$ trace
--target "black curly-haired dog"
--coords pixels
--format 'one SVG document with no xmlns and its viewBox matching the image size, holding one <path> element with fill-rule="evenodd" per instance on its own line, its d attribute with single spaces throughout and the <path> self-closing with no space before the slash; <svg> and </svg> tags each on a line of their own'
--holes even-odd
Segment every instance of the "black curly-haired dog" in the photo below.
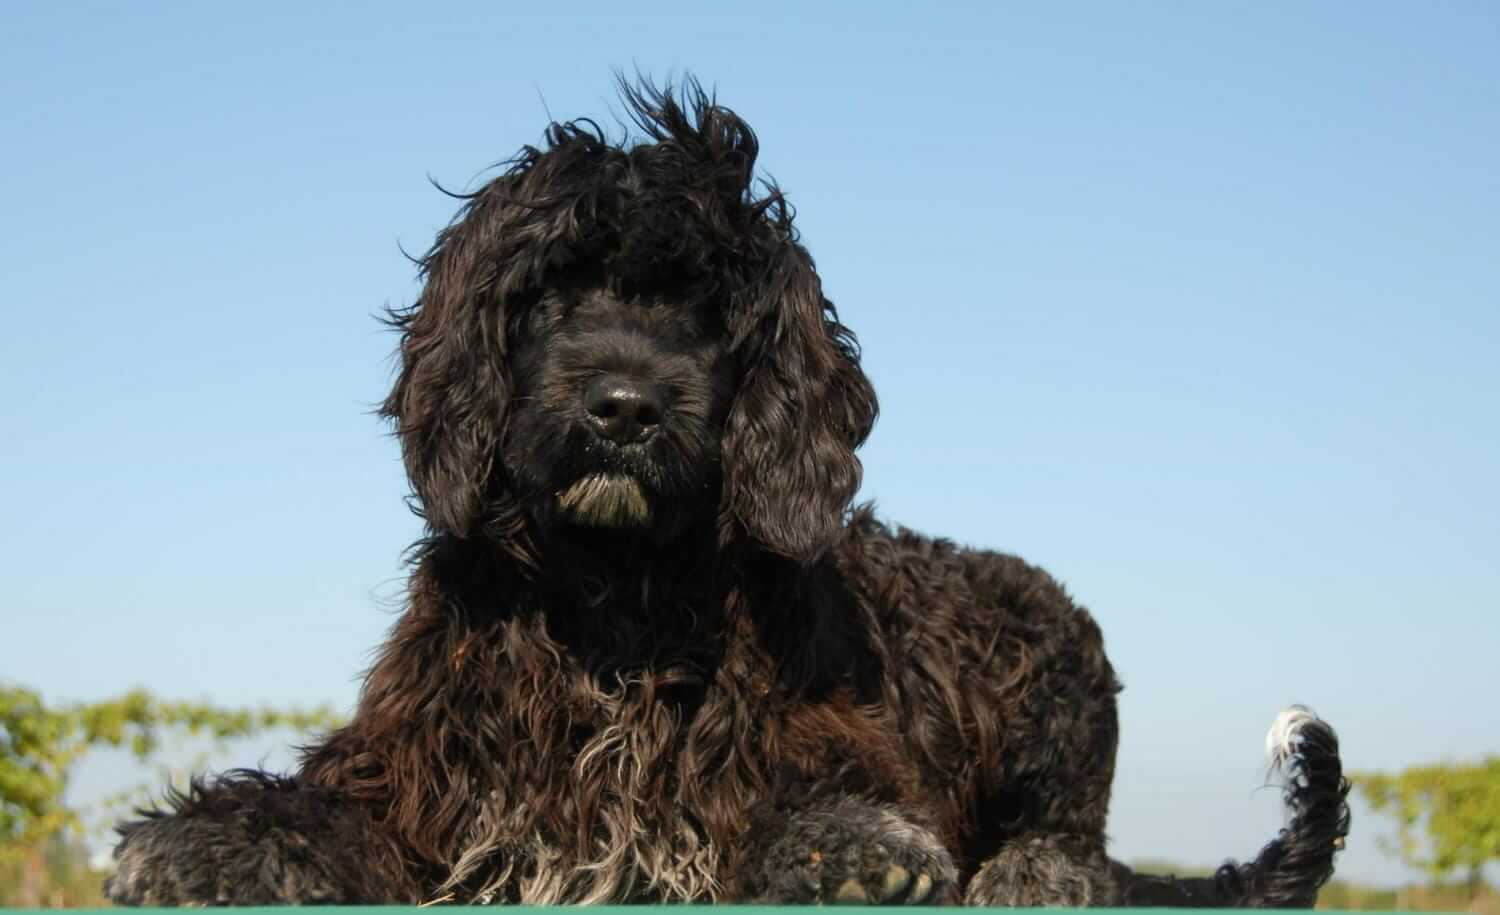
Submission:
<svg viewBox="0 0 1500 915">
<path fill-rule="evenodd" d="M 1304 714 L 1284 720 L 1276 743 L 1290 768 L 1291 825 L 1252 862 L 1201 881 L 1139 876 L 1107 858 L 1104 833 L 1117 742 L 1116 681 L 1095 623 L 1050 576 L 1018 559 L 886 528 L 850 504 L 861 477 L 856 454 L 878 411 L 854 341 L 822 290 L 780 191 L 753 181 L 757 142 L 746 124 L 690 83 L 682 92 L 624 89 L 644 140 L 612 145 L 589 121 L 557 125 L 468 201 L 423 261 L 425 287 L 417 303 L 393 318 L 401 332 L 401 371 L 383 411 L 394 420 L 428 536 L 417 547 L 408 607 L 372 666 L 352 721 L 309 748 L 294 777 L 242 771 L 205 782 L 123 830 L 110 898 L 136 904 L 476 901 L 521 903 L 729 901 L 1023 904 L 1311 905 L 1348 826 L 1337 744 L 1327 725 Z"/>
</svg>

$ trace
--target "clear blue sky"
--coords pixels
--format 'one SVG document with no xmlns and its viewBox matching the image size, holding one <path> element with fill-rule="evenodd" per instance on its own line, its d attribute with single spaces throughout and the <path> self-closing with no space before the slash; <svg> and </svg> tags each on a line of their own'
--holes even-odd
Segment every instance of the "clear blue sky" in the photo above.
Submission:
<svg viewBox="0 0 1500 915">
<path fill-rule="evenodd" d="M 1500 12 L 1493 3 L 696 4 L 6 4 L 0 12 L 0 275 L 3 279 L 0 574 L 6 587 L 0 673 L 60 699 L 102 697 L 134 685 L 227 703 L 353 703 L 357 675 L 400 601 L 402 549 L 416 536 L 395 446 L 368 410 L 389 384 L 392 341 L 370 315 L 414 296 L 414 272 L 398 248 L 421 252 L 455 208 L 426 178 L 462 188 L 541 133 L 549 116 L 610 118 L 613 68 L 696 73 L 759 130 L 765 168 L 788 190 L 828 290 L 860 337 L 885 409 L 865 456 L 865 491 L 892 521 L 1019 554 L 1052 569 L 1099 618 L 1127 687 L 1113 835 L 1117 854 L 1205 862 L 1252 853 L 1280 821 L 1274 792 L 1258 792 L 1262 732 L 1283 703 L 1306 701 L 1339 726 L 1350 766 L 1373 770 L 1500 751 L 1500 605 Z M 1343 873 L 1371 880 L 1395 874 L 1372 844 L 1386 825 L 1362 818 Z M 130 776 L 96 764 L 89 785 Z"/>
</svg>

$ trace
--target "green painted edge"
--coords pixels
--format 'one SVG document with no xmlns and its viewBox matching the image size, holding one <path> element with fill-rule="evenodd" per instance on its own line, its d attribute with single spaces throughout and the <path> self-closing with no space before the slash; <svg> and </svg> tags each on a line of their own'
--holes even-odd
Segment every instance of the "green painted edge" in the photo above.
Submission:
<svg viewBox="0 0 1500 915">
<path fill-rule="evenodd" d="M 756 912 L 811 915 L 825 915 L 828 910 L 818 906 L 588 906 L 589 912 L 612 913 L 616 915 L 640 915 L 641 909 L 668 909 L 686 915 L 731 909 L 738 915 L 752 915 Z M 318 906 L 318 910 L 337 910 L 341 912 L 359 912 L 363 915 L 393 915 L 397 912 L 420 912 L 424 906 Z M 858 906 L 862 910 L 888 910 L 892 912 L 945 912 L 952 909 L 924 906 Z M 1127 915 L 1134 912 L 1215 912 L 1215 909 L 1109 909 Z M 1361 915 L 1432 915 L 1427 913 L 1396 909 L 1383 910 L 1361 910 Z M 54 915 L 61 909 L 3 909 L 6 915 L 14 912 L 23 915 Z M 505 906 L 506 912 L 545 912 L 556 908 L 547 906 Z M 285 912 L 285 907 L 271 906 L 245 906 L 235 912 Z M 169 912 L 180 913 L 182 909 L 132 909 L 132 912 Z M 117 909 L 67 909 L 71 912 L 110 912 Z M 1074 909 L 1030 909 L 1034 912 L 1073 912 Z M 1341 909 L 1322 909 L 1326 912 L 1340 912 Z"/>
</svg>

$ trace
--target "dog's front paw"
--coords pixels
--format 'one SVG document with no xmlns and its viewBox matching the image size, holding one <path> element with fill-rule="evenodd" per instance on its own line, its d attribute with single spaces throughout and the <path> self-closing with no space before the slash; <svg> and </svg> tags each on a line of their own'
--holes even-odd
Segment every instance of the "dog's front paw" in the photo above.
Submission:
<svg viewBox="0 0 1500 915">
<path fill-rule="evenodd" d="M 969 883 L 964 900 L 966 905 L 988 907 L 1099 907 L 1117 904 L 1111 864 L 1100 849 L 1082 841 L 1058 835 L 1030 835 L 1014 839 L 983 865 Z"/>
<path fill-rule="evenodd" d="M 115 872 L 104 881 L 104 894 L 115 906 L 177 906 L 212 905 L 219 902 L 210 870 L 195 859 L 191 852 L 194 844 L 180 823 L 169 817 L 155 816 L 122 826 L 122 840 L 115 850 Z"/>
<path fill-rule="evenodd" d="M 892 810 L 846 798 L 828 806 L 794 815 L 760 864 L 762 877 L 759 901 L 773 903 L 901 905 L 941 904 L 952 899 L 958 873 L 949 853 L 929 830 L 914 824 Z"/>
<path fill-rule="evenodd" d="M 106 896 L 117 905 L 170 906 L 256 906 L 306 904 L 368 904 L 374 902 L 414 902 L 418 896 L 397 846 L 375 828 L 366 810 L 329 789 L 259 772 L 239 771 L 211 780 L 196 780 L 187 792 L 169 795 L 165 810 L 150 812 L 142 819 L 121 826 L 115 873 L 105 884 Z"/>
</svg>

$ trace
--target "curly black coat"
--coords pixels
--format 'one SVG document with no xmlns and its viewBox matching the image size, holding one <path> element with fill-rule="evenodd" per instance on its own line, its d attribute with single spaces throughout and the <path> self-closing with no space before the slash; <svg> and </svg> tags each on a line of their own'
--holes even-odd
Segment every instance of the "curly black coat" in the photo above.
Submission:
<svg viewBox="0 0 1500 915">
<path fill-rule="evenodd" d="M 1104 832 L 1117 742 L 1116 681 L 1095 622 L 1049 575 L 1017 559 L 885 527 L 851 503 L 862 474 L 855 452 L 870 432 L 878 407 L 852 336 L 825 295 L 780 190 L 754 181 L 757 141 L 747 125 L 690 83 L 682 92 L 626 87 L 623 93 L 645 138 L 635 145 L 611 144 L 591 122 L 558 124 L 467 202 L 422 262 L 425 286 L 417 303 L 392 317 L 401 334 L 401 371 L 383 411 L 395 421 L 427 537 L 416 548 L 408 608 L 376 657 L 351 722 L 309 747 L 294 777 L 241 772 L 198 783 L 164 810 L 125 826 L 109 894 L 118 903 L 770 901 L 1310 905 L 1347 824 L 1336 742 L 1321 721 L 1304 728 L 1289 800 L 1293 824 L 1252 863 L 1199 882 L 1137 876 L 1106 857 Z"/>
</svg>

